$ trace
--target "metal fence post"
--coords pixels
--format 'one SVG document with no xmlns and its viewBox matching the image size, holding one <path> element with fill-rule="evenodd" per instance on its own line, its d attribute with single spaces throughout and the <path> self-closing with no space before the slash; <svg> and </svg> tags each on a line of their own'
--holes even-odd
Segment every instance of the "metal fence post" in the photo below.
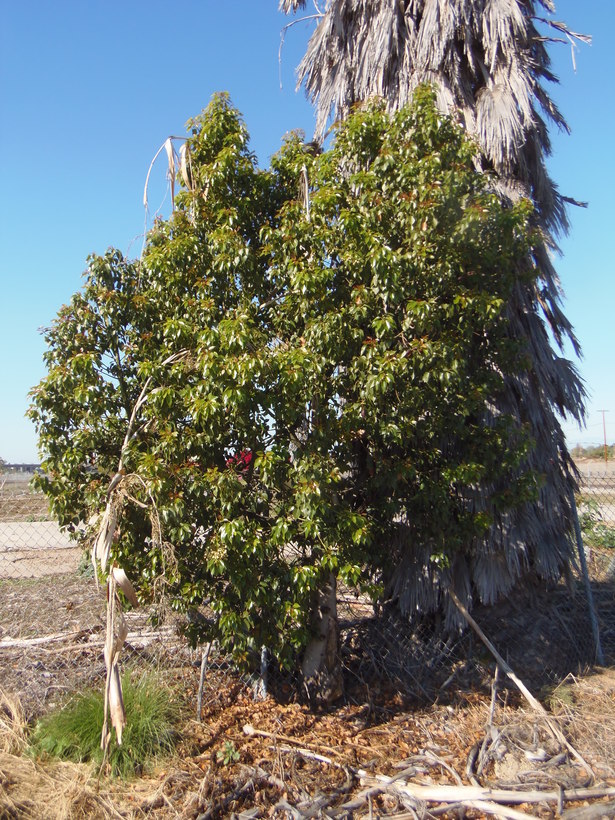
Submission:
<svg viewBox="0 0 615 820">
<path fill-rule="evenodd" d="M 601 645 L 599 627 L 595 609 L 593 596 L 588 571 L 583 541 L 575 497 L 573 492 L 571 491 L 570 495 L 578 552 L 588 604 L 589 613 L 594 641 L 595 647 L 595 658 L 599 665 L 604 666 L 604 657 Z"/>
</svg>

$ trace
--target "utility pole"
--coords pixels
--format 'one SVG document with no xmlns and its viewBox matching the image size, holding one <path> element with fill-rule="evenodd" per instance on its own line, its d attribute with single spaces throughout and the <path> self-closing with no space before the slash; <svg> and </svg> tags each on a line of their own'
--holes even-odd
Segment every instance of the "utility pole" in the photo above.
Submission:
<svg viewBox="0 0 615 820">
<path fill-rule="evenodd" d="M 603 410 L 599 411 L 602 413 L 603 426 L 604 448 L 604 458 L 606 464 L 608 461 L 608 448 L 607 443 L 606 430 L 605 415 L 608 410 L 601 409 Z"/>
</svg>

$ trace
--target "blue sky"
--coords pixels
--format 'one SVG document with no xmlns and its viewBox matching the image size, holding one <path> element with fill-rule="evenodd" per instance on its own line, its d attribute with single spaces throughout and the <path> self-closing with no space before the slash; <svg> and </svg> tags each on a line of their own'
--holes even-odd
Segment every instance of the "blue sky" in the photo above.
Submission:
<svg viewBox="0 0 615 820">
<path fill-rule="evenodd" d="M 235 105 L 242 111 L 261 164 L 266 164 L 286 131 L 301 127 L 311 136 L 314 115 L 302 92 L 295 93 L 294 70 L 313 24 L 307 21 L 288 30 L 282 57 L 281 88 L 278 58 L 281 29 L 289 20 L 277 11 L 277 0 L 187 0 L 180 4 L 138 0 L 53 0 L 0 0 L 0 285 L 0 456 L 11 461 L 37 461 L 35 433 L 25 417 L 28 390 L 44 375 L 43 341 L 37 329 L 50 323 L 58 309 L 80 286 L 87 255 L 115 245 L 128 255 L 139 255 L 144 225 L 143 186 L 151 159 L 169 134 L 183 134 L 186 120 L 200 111 L 215 91 L 228 90 Z M 615 166 L 613 142 L 615 100 L 611 34 L 615 27 L 615 4 L 610 0 L 556 0 L 557 18 L 594 37 L 593 45 L 579 47 L 574 73 L 569 46 L 553 47 L 554 66 L 562 84 L 552 92 L 572 127 L 571 137 L 554 132 L 551 171 L 562 192 L 590 203 L 588 210 L 572 209 L 570 236 L 561 242 L 563 257 L 556 262 L 565 293 L 564 306 L 585 351 L 580 369 L 590 393 L 586 430 L 564 424 L 570 444 L 602 441 L 602 408 L 606 413 L 608 439 L 615 441 L 615 275 L 613 256 Z M 152 214 L 165 198 L 165 170 L 162 158 L 154 169 L 149 197 Z"/>
</svg>

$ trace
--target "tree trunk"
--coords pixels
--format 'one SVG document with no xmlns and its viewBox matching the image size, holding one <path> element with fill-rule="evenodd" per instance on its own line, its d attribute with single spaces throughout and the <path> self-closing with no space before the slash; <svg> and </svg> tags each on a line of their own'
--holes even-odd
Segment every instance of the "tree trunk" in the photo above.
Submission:
<svg viewBox="0 0 615 820">
<path fill-rule="evenodd" d="M 342 695 L 343 691 L 341 663 L 339 649 L 339 626 L 337 616 L 336 587 L 336 577 L 331 573 L 325 585 L 319 590 L 313 613 L 313 636 L 306 648 L 302 663 L 302 672 L 303 682 L 310 701 L 313 705 L 324 706 L 330 705 Z"/>
</svg>

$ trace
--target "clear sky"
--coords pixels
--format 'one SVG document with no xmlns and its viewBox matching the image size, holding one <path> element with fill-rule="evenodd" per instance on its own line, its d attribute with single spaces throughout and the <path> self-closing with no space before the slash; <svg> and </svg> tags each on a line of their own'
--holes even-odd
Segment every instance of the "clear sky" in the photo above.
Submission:
<svg viewBox="0 0 615 820">
<path fill-rule="evenodd" d="M 139 255 L 144 227 L 143 186 L 151 159 L 169 134 L 182 135 L 186 120 L 200 111 L 216 91 L 227 90 L 243 114 L 262 166 L 277 149 L 284 132 L 299 127 L 311 136 L 314 115 L 302 92 L 295 92 L 294 71 L 314 22 L 302 22 L 287 31 L 280 74 L 278 55 L 281 28 L 290 20 L 277 11 L 277 0 L 185 0 L 180 4 L 147 0 L 0 0 L 0 457 L 12 462 L 37 461 L 35 433 L 25 417 L 28 390 L 44 376 L 43 341 L 38 329 L 49 324 L 58 309 L 80 286 L 87 255 L 115 245 L 128 255 Z M 563 257 L 556 262 L 565 294 L 564 306 L 585 349 L 579 366 L 590 394 L 586 430 L 565 423 L 570 445 L 602 441 L 602 409 L 606 409 L 607 437 L 615 442 L 615 264 L 613 255 L 615 168 L 613 141 L 615 104 L 612 33 L 615 28 L 615 3 L 611 0 L 556 0 L 557 18 L 566 20 L 573 29 L 594 35 L 593 45 L 578 48 L 574 73 L 569 45 L 554 46 L 551 55 L 562 84 L 552 92 L 572 127 L 572 136 L 554 133 L 551 172 L 563 193 L 591 203 L 587 210 L 572 209 L 570 236 L 561 242 Z M 168 212 L 163 158 L 153 171 L 149 210 Z"/>
</svg>

